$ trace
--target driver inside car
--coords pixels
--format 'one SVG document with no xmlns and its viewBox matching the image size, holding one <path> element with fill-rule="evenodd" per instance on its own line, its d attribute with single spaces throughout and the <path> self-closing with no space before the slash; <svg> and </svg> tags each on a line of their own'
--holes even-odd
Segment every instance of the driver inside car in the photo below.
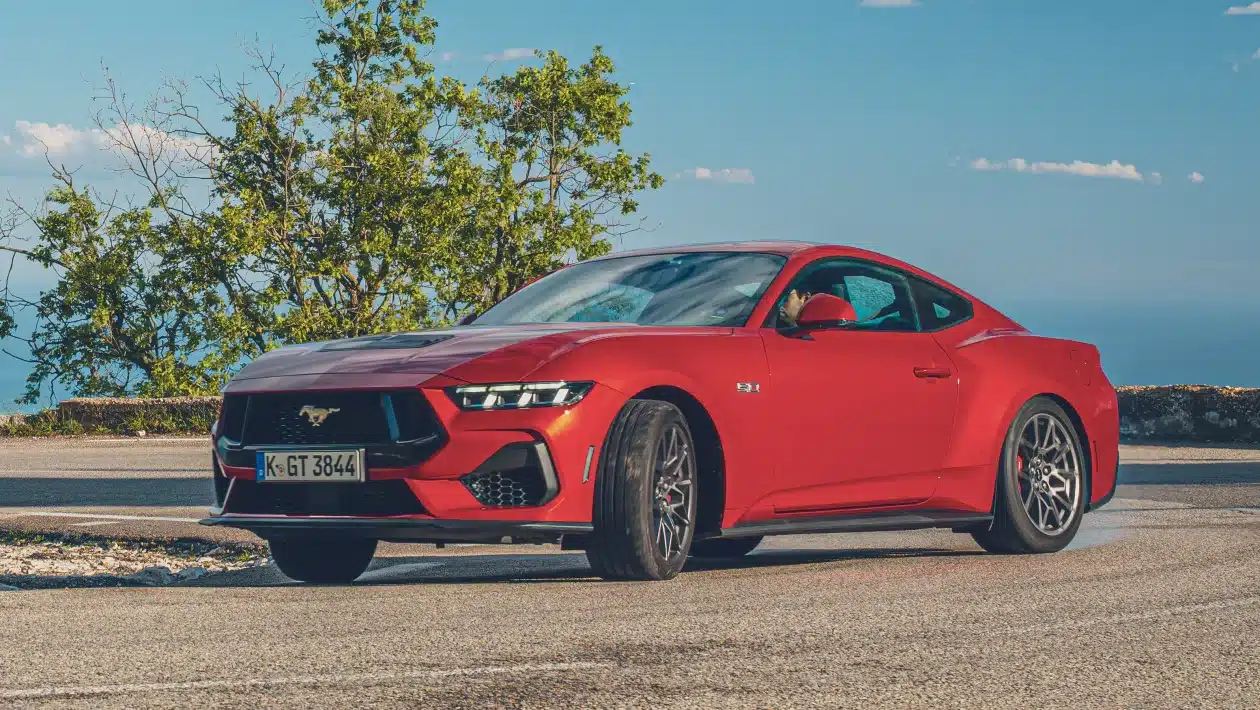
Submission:
<svg viewBox="0 0 1260 710">
<path fill-rule="evenodd" d="M 799 291 L 793 287 L 789 293 L 786 299 L 779 309 L 780 324 L 787 327 L 797 327 L 799 315 L 804 306 L 816 293 L 808 291 Z M 857 322 L 873 322 L 897 310 L 898 306 L 894 303 L 885 307 L 876 313 L 864 318 L 858 317 Z M 844 287 L 839 285 L 839 298 L 845 298 Z"/>
</svg>

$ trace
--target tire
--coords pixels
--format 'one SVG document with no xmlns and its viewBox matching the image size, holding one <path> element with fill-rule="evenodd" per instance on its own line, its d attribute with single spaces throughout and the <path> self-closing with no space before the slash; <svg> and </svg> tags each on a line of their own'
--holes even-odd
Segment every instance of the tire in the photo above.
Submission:
<svg viewBox="0 0 1260 710">
<path fill-rule="evenodd" d="M 602 578 L 612 580 L 670 580 L 682 570 L 690 549 L 696 521 L 697 487 L 695 446 L 685 418 L 676 406 L 657 400 L 633 399 L 617 415 L 606 438 L 595 483 L 593 516 L 594 528 L 585 553 L 593 571 Z M 672 515 L 663 512 L 667 506 L 675 511 Z"/>
<path fill-rule="evenodd" d="M 1061 406 L 1049 398 L 1035 397 L 1023 406 L 1012 423 L 1004 443 L 995 493 L 994 518 L 990 529 L 971 532 L 976 542 L 987 552 L 999 554 L 1040 554 L 1060 551 L 1072 541 L 1081 523 L 1088 494 L 1088 458 L 1072 421 Z M 1029 446 L 1030 437 L 1054 442 L 1054 447 Z"/>
<path fill-rule="evenodd" d="M 695 541 L 691 545 L 690 555 L 695 558 L 714 559 L 732 559 L 742 557 L 753 551 L 763 539 L 762 535 L 753 537 L 723 538 Z"/>
<path fill-rule="evenodd" d="M 354 581 L 367 569 L 373 558 L 377 545 L 377 540 L 356 538 L 334 539 L 313 537 L 271 538 L 268 543 L 274 564 L 286 576 L 296 581 L 318 584 L 345 584 Z"/>
</svg>

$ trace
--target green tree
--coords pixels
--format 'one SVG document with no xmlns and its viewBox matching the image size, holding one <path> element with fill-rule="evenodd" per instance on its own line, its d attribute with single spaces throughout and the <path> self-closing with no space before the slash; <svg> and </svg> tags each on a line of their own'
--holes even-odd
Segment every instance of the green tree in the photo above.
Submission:
<svg viewBox="0 0 1260 710">
<path fill-rule="evenodd" d="M 537 54 L 538 64 L 470 86 L 436 73 L 426 57 L 438 27 L 419 0 L 324 0 L 313 72 L 291 81 L 271 56 L 252 52 L 268 96 L 215 76 L 192 88 L 177 81 L 137 113 L 109 80 L 105 111 L 96 121 L 145 193 L 142 206 L 119 204 L 75 183 L 63 168 L 41 211 L 15 210 L 0 232 L 0 250 L 53 271 L 57 284 L 27 301 L 5 290 L 0 298 L 0 336 L 12 332 L 14 308 L 34 309 L 38 322 L 29 337 L 33 363 L 26 399 L 33 402 L 58 384 L 79 395 L 214 393 L 242 362 L 280 344 L 444 325 L 487 307 L 567 259 L 592 257 L 611 249 L 610 236 L 635 230 L 636 195 L 664 182 L 649 166 L 649 155 L 631 155 L 621 148 L 622 133 L 631 123 L 625 88 L 613 80 L 614 65 L 597 45 L 589 61 L 576 68 L 555 52 Z M 220 112 L 219 123 L 204 117 L 192 94 L 208 90 Z"/>
</svg>

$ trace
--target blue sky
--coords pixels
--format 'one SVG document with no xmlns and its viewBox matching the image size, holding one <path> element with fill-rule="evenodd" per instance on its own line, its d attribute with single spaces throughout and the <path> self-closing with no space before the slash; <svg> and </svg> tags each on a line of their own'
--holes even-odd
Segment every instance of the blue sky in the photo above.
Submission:
<svg viewBox="0 0 1260 710">
<path fill-rule="evenodd" d="M 617 4 L 574 0 L 431 0 L 427 9 L 440 23 L 433 57 L 440 71 L 474 82 L 484 71 L 509 71 L 519 60 L 486 61 L 486 56 L 524 48 L 555 49 L 578 61 L 601 43 L 630 83 L 635 124 L 626 135 L 629 149 L 652 152 L 655 167 L 672 180 L 643 200 L 641 213 L 656 230 L 627 238 L 619 247 L 731 239 L 804 239 L 855 244 L 898 256 L 942 275 L 1044 332 L 1095 340 L 1119 381 L 1189 381 L 1260 385 L 1251 365 L 1260 342 L 1260 197 L 1260 6 L 1236 0 L 918 0 L 793 0 L 777 3 L 736 0 L 642 0 Z M 255 36 L 271 45 L 294 72 L 306 70 L 314 47 L 308 0 L 101 3 L 78 0 L 34 3 L 13 1 L 0 27 L 0 127 L 0 191 L 31 201 L 48 183 L 41 158 L 21 154 L 42 123 L 88 130 L 102 63 L 139 100 L 157 88 L 164 76 L 190 78 L 220 70 L 232 78 L 248 69 L 241 43 Z M 79 134 L 62 129 L 68 155 L 86 166 L 83 179 L 110 185 Z"/>
</svg>

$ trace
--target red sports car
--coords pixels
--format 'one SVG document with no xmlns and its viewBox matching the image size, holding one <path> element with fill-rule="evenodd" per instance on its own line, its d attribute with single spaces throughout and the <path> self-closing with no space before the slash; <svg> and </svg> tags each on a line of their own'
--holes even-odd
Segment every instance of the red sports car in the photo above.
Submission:
<svg viewBox="0 0 1260 710">
<path fill-rule="evenodd" d="M 221 417 L 213 429 L 215 505 L 205 524 L 244 528 L 266 539 L 279 570 L 298 581 L 351 582 L 369 566 L 379 541 L 560 543 L 564 549 L 583 550 L 596 574 L 606 578 L 660 580 L 677 576 L 689 557 L 736 557 L 751 552 L 766 535 L 942 528 L 969 534 L 988 552 L 1049 553 L 1067 546 L 1087 513 L 1114 495 L 1118 462 L 1118 402 L 1092 344 L 1033 335 L 998 311 L 949 283 L 896 259 L 850 247 L 796 243 L 745 243 L 656 249 L 610 255 L 565 267 L 527 286 L 459 327 L 288 346 L 263 355 L 242 370 L 225 391 Z"/>
</svg>

